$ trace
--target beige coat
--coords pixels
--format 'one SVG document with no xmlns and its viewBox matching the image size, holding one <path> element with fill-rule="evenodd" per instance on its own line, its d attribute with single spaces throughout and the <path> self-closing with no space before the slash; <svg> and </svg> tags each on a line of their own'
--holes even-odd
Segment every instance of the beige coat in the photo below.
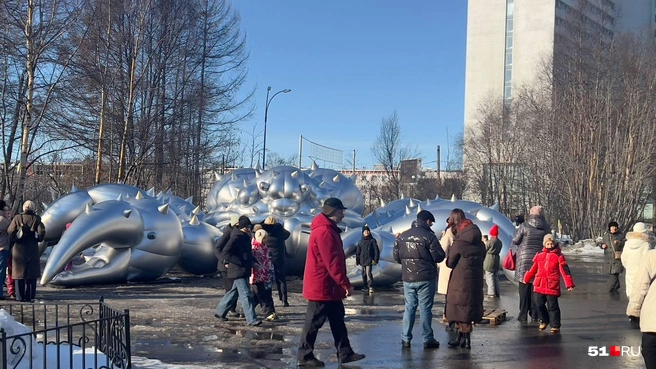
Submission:
<svg viewBox="0 0 656 369">
<path fill-rule="evenodd" d="M 442 262 L 438 264 L 439 270 L 438 282 L 438 286 L 437 293 L 446 295 L 448 287 L 451 269 L 446 266 L 446 258 Z M 444 251 L 447 255 L 448 248 L 454 243 L 455 238 L 450 227 L 445 231 L 444 231 L 440 240 L 440 244 Z"/>
<path fill-rule="evenodd" d="M 653 282 L 656 278 L 656 250 L 649 250 L 643 257 L 636 272 L 633 282 L 633 287 L 626 313 L 629 316 L 633 316 L 640 317 L 640 327 L 642 332 L 647 332 L 656 333 L 656 283 Z"/>
<path fill-rule="evenodd" d="M 641 260 L 646 252 L 651 248 L 649 235 L 642 232 L 628 232 L 626 235 L 626 240 L 621 257 L 622 264 L 625 269 L 626 295 L 630 298 L 634 279 Z"/>
</svg>

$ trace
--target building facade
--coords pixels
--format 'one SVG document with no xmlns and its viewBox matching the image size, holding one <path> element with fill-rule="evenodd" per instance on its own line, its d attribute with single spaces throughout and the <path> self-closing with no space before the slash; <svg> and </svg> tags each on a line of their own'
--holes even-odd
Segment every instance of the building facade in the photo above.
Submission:
<svg viewBox="0 0 656 369">
<path fill-rule="evenodd" d="M 505 102 L 509 103 L 517 89 L 524 84 L 530 84 L 543 72 L 542 68 L 548 65 L 561 42 L 565 42 L 568 31 L 575 22 L 583 22 L 586 27 L 610 38 L 617 32 L 629 32 L 647 37 L 656 37 L 656 0 L 468 0 L 465 92 L 465 132 L 475 124 L 479 107 L 488 99 L 498 99 L 502 97 Z"/>
</svg>

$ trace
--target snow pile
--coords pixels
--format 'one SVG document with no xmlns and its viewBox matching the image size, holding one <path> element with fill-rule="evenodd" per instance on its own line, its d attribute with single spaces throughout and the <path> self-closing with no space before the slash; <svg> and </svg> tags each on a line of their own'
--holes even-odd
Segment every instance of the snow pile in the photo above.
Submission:
<svg viewBox="0 0 656 369">
<path fill-rule="evenodd" d="M 604 255 L 604 250 L 597 246 L 597 241 L 593 239 L 585 239 L 587 240 L 582 240 L 570 246 L 563 246 L 562 253 L 566 255 Z"/>
<path fill-rule="evenodd" d="M 58 368 L 57 357 L 57 351 L 59 351 L 60 359 L 60 368 L 83 369 L 94 368 L 97 361 L 97 367 L 106 367 L 107 363 L 107 358 L 105 354 L 99 351 L 95 352 L 95 347 L 88 347 L 83 351 L 81 347 L 73 345 L 73 363 L 70 362 L 70 345 L 66 344 L 62 344 L 58 346 L 54 344 L 49 344 L 45 346 L 45 354 L 47 359 L 45 368 L 43 365 L 44 361 L 44 345 L 34 340 L 34 335 L 20 336 L 26 341 L 27 345 L 26 351 L 23 355 L 21 344 L 21 351 L 16 355 L 11 353 L 10 349 L 7 350 L 7 368 L 30 369 L 30 361 L 28 357 L 30 350 L 29 346 L 31 345 L 32 363 L 32 369 L 43 369 Z M 206 367 L 183 365 L 174 365 L 162 363 L 161 361 L 142 357 L 132 357 L 132 367 L 135 369 L 201 369 Z M 27 334 L 31 333 L 30 329 L 24 325 L 18 322 L 4 309 L 0 309 L 0 328 L 4 329 L 8 337 L 16 335 Z M 8 344 L 11 344 L 13 340 L 8 340 Z M 83 356 L 85 365 L 83 366 Z"/>
<path fill-rule="evenodd" d="M 30 329 L 24 325 L 16 321 L 7 311 L 0 309 L 0 328 L 3 328 L 9 337 L 16 335 L 29 334 L 21 337 L 26 342 L 25 352 L 23 352 L 22 342 L 8 339 L 8 344 L 14 343 L 15 348 L 20 348 L 19 354 L 13 354 L 9 348 L 6 353 L 7 367 L 21 369 L 26 369 L 30 368 L 30 360 L 32 363 L 32 368 L 39 369 L 58 368 L 57 357 L 58 350 L 60 357 L 59 364 L 61 368 L 77 368 L 84 369 L 92 367 L 97 360 L 98 366 L 102 366 L 108 364 L 106 355 L 101 352 L 97 351 L 92 347 L 88 347 L 83 351 L 81 347 L 73 345 L 72 352 L 72 363 L 70 354 L 71 348 L 69 344 L 62 344 L 58 346 L 54 344 L 44 345 L 35 341 Z M 44 354 L 46 359 L 46 365 L 44 368 Z M 28 357 L 31 352 L 31 361 Z M 83 357 L 85 365 L 83 366 Z"/>
</svg>

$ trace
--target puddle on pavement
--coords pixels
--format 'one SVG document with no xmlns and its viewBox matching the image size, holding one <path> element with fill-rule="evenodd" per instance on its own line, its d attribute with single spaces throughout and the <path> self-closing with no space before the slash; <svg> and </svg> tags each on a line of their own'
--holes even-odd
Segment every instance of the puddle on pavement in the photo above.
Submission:
<svg viewBox="0 0 656 369">
<path fill-rule="evenodd" d="M 285 341 L 285 338 L 283 334 L 272 332 L 256 332 L 248 330 L 236 329 L 231 329 L 227 328 L 225 330 L 237 336 L 253 340 L 268 340 L 281 341 Z"/>
<path fill-rule="evenodd" d="M 228 362 L 247 362 L 252 359 L 284 360 L 285 356 L 285 351 L 290 351 L 281 347 L 277 347 L 250 345 L 247 347 L 222 347 L 226 342 L 219 340 L 212 342 L 206 341 L 201 344 L 197 343 L 175 343 L 165 340 L 135 340 L 133 343 L 133 354 L 137 356 L 142 356 L 171 363 L 182 362 L 189 362 L 206 360 Z M 259 334 L 250 339 L 271 339 L 283 341 L 284 337 L 276 333 L 267 333 L 269 338 L 265 338 L 264 333 L 258 332 L 249 332 Z M 245 336 L 250 335 L 245 332 Z"/>
</svg>

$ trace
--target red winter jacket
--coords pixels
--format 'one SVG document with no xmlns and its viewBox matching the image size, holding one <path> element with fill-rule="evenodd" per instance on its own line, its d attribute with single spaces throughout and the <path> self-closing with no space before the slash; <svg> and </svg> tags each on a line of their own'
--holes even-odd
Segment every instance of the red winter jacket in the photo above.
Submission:
<svg viewBox="0 0 656 369">
<path fill-rule="evenodd" d="M 340 235 L 341 231 L 336 224 L 321 213 L 313 219 L 308 244 L 303 285 L 303 296 L 309 301 L 338 301 L 346 298 L 346 292 L 351 285 L 347 276 L 344 251 Z"/>
<path fill-rule="evenodd" d="M 561 274 L 567 288 L 573 288 L 574 284 L 571 273 L 564 256 L 561 252 L 559 247 L 557 246 L 551 249 L 543 248 L 542 252 L 537 254 L 534 258 L 532 268 L 525 274 L 524 283 L 529 283 L 535 277 L 533 283 L 535 292 L 546 295 L 561 296 L 560 281 Z"/>
</svg>

